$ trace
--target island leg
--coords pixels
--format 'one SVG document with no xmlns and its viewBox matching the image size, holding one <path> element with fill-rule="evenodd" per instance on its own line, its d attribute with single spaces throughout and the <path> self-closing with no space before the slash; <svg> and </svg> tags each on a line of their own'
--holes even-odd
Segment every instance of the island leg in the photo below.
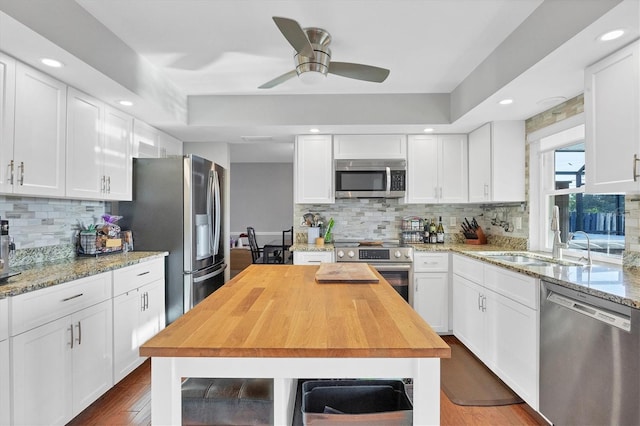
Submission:
<svg viewBox="0 0 640 426">
<path fill-rule="evenodd" d="M 152 425 L 178 425 L 182 423 L 181 412 L 181 378 L 176 374 L 174 358 L 154 357 L 151 360 L 151 407 Z"/>
<path fill-rule="evenodd" d="M 414 362 L 413 387 L 413 425 L 418 426 L 436 425 L 440 424 L 440 358 L 416 358 Z"/>
</svg>

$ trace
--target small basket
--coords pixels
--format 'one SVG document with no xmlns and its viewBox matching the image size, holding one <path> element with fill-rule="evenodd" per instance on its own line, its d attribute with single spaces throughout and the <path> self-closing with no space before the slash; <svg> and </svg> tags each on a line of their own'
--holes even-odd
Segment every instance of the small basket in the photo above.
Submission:
<svg viewBox="0 0 640 426">
<path fill-rule="evenodd" d="M 79 240 L 78 253 L 81 254 L 93 255 L 97 253 L 97 233 L 93 231 L 81 231 L 79 236 Z"/>
</svg>

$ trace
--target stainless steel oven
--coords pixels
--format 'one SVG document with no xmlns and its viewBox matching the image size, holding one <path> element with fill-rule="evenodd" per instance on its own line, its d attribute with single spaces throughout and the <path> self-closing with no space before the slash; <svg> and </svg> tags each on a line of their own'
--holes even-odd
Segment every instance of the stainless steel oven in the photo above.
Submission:
<svg viewBox="0 0 640 426">
<path fill-rule="evenodd" d="M 349 241 L 336 241 L 334 244 L 335 248 L 336 262 L 356 262 L 367 263 L 374 267 L 411 306 L 413 306 L 412 294 L 409 290 L 413 280 L 413 248 L 402 246 L 396 241 L 387 241 L 378 243 Z"/>
</svg>

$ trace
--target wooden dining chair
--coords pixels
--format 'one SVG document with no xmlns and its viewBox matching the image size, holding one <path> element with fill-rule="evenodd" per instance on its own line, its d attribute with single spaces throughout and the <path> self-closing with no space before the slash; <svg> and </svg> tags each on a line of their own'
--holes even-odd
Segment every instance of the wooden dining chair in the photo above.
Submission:
<svg viewBox="0 0 640 426">
<path fill-rule="evenodd" d="M 254 227 L 247 227 L 247 233 L 252 257 L 252 261 L 254 264 L 277 263 L 281 263 L 281 248 L 278 246 L 266 246 L 260 247 L 258 246 Z"/>
</svg>

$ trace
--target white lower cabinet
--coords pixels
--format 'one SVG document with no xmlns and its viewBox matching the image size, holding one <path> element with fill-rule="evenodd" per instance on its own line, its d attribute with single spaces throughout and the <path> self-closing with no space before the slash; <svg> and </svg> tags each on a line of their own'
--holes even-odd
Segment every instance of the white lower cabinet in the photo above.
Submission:
<svg viewBox="0 0 640 426">
<path fill-rule="evenodd" d="M 495 266 L 467 259 L 459 255 L 453 255 L 453 331 L 455 336 L 534 409 L 538 410 L 539 350 L 538 338 L 539 314 L 537 295 L 539 283 L 536 279 Z"/>
<path fill-rule="evenodd" d="M 110 299 L 12 337 L 12 360 L 13 380 L 12 385 L 13 407 L 13 423 L 17 425 L 65 424 L 105 392 L 113 386 L 112 365 L 112 309 Z"/>
<path fill-rule="evenodd" d="M 330 263 L 334 262 L 333 251 L 313 252 L 308 252 L 294 251 L 294 265 L 317 265 L 321 263 Z"/>
<path fill-rule="evenodd" d="M 445 333 L 449 331 L 449 253 L 414 253 L 414 272 L 413 295 L 411 298 L 414 308 L 436 333 Z"/>
<path fill-rule="evenodd" d="M 114 271 L 114 297 L 113 301 L 114 323 L 114 383 L 118 382 L 143 362 L 145 358 L 139 356 L 139 347 L 165 327 L 165 304 L 164 259 L 158 259 Z"/>
<path fill-rule="evenodd" d="M 8 299 L 0 299 L 0 425 L 9 425 L 11 420 L 10 413 L 10 358 L 8 332 Z"/>
</svg>

